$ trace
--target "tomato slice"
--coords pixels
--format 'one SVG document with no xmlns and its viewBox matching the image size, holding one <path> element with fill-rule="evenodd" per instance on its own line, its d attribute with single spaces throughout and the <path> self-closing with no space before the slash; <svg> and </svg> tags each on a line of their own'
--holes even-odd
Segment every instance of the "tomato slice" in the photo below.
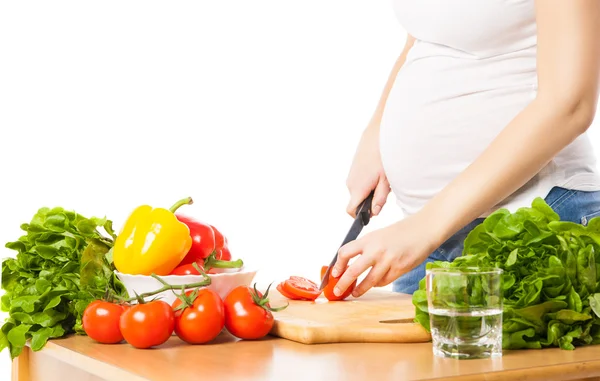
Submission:
<svg viewBox="0 0 600 381">
<path fill-rule="evenodd" d="M 293 294 L 289 293 L 284 289 L 283 284 L 284 282 L 279 283 L 276 288 L 280 293 L 280 294 L 286 298 L 293 300 L 307 300 L 302 298 L 301 298 Z"/>
<path fill-rule="evenodd" d="M 286 293 L 294 295 L 294 296 L 308 300 L 315 300 L 321 293 L 317 284 L 305 278 L 296 276 L 293 276 L 283 282 L 282 288 L 284 289 Z"/>
</svg>

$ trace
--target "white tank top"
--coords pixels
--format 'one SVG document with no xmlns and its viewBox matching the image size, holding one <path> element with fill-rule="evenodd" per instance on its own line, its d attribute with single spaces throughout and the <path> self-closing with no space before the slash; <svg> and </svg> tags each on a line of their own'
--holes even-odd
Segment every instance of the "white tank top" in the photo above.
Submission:
<svg viewBox="0 0 600 381">
<path fill-rule="evenodd" d="M 385 171 L 398 203 L 406 214 L 414 214 L 477 158 L 509 122 L 535 98 L 537 90 L 536 61 L 536 26 L 533 0 L 392 0 L 396 14 L 403 28 L 417 39 L 396 79 L 387 101 L 380 128 L 380 150 Z M 522 206 L 530 206 L 535 197 L 545 197 L 554 185 L 581 190 L 600 190 L 600 180 L 592 147 L 586 134 L 581 136 L 561 152 L 539 173 L 528 183 L 503 202 L 482 216 L 499 207 L 505 207 L 512 211 Z"/>
</svg>

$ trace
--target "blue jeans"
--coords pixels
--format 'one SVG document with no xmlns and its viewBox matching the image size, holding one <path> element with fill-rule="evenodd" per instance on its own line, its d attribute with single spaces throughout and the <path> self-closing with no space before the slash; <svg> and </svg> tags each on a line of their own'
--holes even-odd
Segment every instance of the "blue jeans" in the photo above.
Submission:
<svg viewBox="0 0 600 381">
<path fill-rule="evenodd" d="M 558 187 L 554 187 L 550 192 L 545 199 L 549 206 L 560 216 L 561 220 L 574 222 L 586 225 L 590 219 L 600 215 L 600 191 L 591 192 L 572 190 Z M 462 255 L 463 243 L 469 232 L 482 222 L 482 217 L 473 221 L 459 231 L 439 247 L 421 264 L 409 272 L 403 275 L 393 282 L 393 291 L 398 292 L 411 294 L 418 289 L 418 283 L 425 275 L 425 271 L 426 263 L 438 260 L 445 261 L 451 261 Z"/>
</svg>

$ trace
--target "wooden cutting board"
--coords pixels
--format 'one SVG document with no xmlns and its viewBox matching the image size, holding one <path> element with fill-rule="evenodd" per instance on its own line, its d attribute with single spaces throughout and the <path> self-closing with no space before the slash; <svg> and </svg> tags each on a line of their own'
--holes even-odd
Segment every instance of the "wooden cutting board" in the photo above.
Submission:
<svg viewBox="0 0 600 381">
<path fill-rule="evenodd" d="M 414 307 L 411 300 L 411 295 L 378 290 L 371 290 L 359 298 L 349 298 L 344 301 L 330 302 L 322 296 L 313 302 L 305 301 L 289 301 L 289 306 L 284 310 L 274 313 L 275 321 L 271 335 L 306 344 L 363 342 L 376 343 L 413 343 L 430 341 L 430 334 L 420 325 L 414 322 Z M 272 306 L 277 306 L 288 301 L 274 289 L 269 293 Z"/>
</svg>

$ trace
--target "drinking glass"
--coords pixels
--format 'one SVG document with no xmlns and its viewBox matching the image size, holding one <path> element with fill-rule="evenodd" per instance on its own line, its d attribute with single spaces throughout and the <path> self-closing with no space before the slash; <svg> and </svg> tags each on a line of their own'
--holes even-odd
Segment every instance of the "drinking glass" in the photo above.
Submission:
<svg viewBox="0 0 600 381">
<path fill-rule="evenodd" d="M 502 269 L 496 268 L 435 268 L 426 270 L 426 288 L 433 347 L 433 351 L 436 356 L 463 359 L 487 358 L 500 357 L 502 353 Z"/>
</svg>

